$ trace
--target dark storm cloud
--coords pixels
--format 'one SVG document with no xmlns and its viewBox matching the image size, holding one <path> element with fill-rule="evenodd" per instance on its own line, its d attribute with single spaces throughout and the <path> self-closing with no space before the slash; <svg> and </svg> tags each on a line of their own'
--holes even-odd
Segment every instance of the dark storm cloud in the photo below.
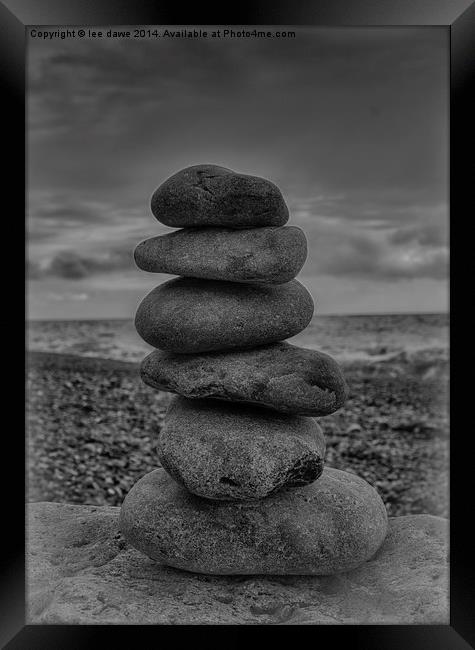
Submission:
<svg viewBox="0 0 475 650">
<path fill-rule="evenodd" d="M 304 227 L 312 254 L 307 273 L 370 277 L 378 281 L 411 277 L 443 278 L 446 271 L 447 127 L 447 43 L 445 29 L 343 29 L 299 30 L 296 40 L 129 40 L 30 42 L 29 123 L 30 133 L 29 172 L 31 239 L 35 246 L 34 257 L 50 275 L 73 279 L 129 267 L 113 253 L 119 245 L 133 249 L 133 241 L 161 231 L 149 211 L 149 197 L 159 182 L 181 167 L 206 161 L 269 177 L 281 187 L 291 210 L 292 222 Z M 81 238 L 81 226 L 92 238 Z"/>
</svg>

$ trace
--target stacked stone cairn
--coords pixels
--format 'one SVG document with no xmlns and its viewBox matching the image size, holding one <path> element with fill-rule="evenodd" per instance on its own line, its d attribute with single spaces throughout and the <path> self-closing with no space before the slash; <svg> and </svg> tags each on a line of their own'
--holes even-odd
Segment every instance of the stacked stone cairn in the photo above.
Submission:
<svg viewBox="0 0 475 650">
<path fill-rule="evenodd" d="M 172 567 L 206 574 L 334 574 L 355 568 L 375 555 L 386 535 L 388 522 L 385 506 L 373 487 L 352 473 L 324 467 L 325 439 L 315 418 L 331 414 L 342 406 L 349 392 L 339 366 L 329 355 L 283 342 L 306 328 L 315 309 L 310 293 L 295 279 L 307 256 L 306 238 L 301 228 L 285 225 L 290 215 L 280 191 L 272 182 L 212 165 L 198 165 L 184 169 L 168 179 L 153 193 L 151 210 L 160 223 L 180 229 L 141 242 L 134 251 L 136 265 L 147 272 L 181 275 L 156 287 L 140 302 L 134 323 L 140 336 L 156 349 L 141 362 L 142 381 L 156 389 L 174 393 L 158 438 L 158 455 L 162 467 L 145 475 L 132 488 L 121 507 L 120 528 L 127 542 L 150 557 Z"/>
</svg>

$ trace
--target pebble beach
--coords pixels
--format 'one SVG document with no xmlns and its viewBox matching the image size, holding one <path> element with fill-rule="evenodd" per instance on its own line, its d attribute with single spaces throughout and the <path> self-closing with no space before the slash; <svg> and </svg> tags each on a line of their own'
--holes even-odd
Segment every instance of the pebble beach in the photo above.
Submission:
<svg viewBox="0 0 475 650">
<path fill-rule="evenodd" d="M 132 323 L 125 321 L 45 321 L 29 323 L 27 431 L 29 472 L 28 495 L 30 501 L 53 501 L 81 504 L 120 505 L 133 484 L 147 472 L 159 467 L 156 449 L 157 439 L 171 395 L 145 386 L 139 376 L 139 362 L 150 349 L 134 335 Z M 332 353 L 342 366 L 350 391 L 346 404 L 335 414 L 318 419 L 327 439 L 326 465 L 358 474 L 379 490 L 390 516 L 424 513 L 442 516 L 448 515 L 448 390 L 447 315 L 341 316 L 315 316 L 303 336 L 293 338 L 290 342 Z"/>
</svg>

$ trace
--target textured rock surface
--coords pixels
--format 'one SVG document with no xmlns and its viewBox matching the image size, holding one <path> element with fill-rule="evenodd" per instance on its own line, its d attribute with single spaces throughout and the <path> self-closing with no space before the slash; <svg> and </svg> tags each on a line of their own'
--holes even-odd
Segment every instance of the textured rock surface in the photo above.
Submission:
<svg viewBox="0 0 475 650">
<path fill-rule="evenodd" d="M 348 389 L 340 367 L 329 355 L 313 350 L 299 348 L 288 343 L 277 343 L 248 350 L 233 350 L 192 355 L 175 354 L 157 350 L 148 355 L 142 362 L 140 371 L 143 382 L 155 388 L 177 393 L 190 398 L 200 398 L 207 397 L 260 404 L 284 412 L 313 416 L 324 416 L 332 413 L 343 405 L 348 395 Z"/>
<path fill-rule="evenodd" d="M 238 347 L 248 347 L 286 339 L 305 329 L 312 317 L 314 309 L 312 297 L 303 285 L 294 280 L 282 285 L 269 286 L 184 278 L 176 278 L 158 286 L 142 300 L 136 313 L 135 326 L 140 336 L 148 343 L 156 348 L 179 353 L 190 353 Z"/>
<path fill-rule="evenodd" d="M 174 478 L 194 494 L 211 499 L 260 499 L 281 488 L 309 484 L 318 478 L 323 470 L 325 443 L 320 426 L 311 418 L 283 414 L 257 407 L 207 400 L 191 400 L 181 397 L 175 397 L 170 404 L 159 437 L 158 448 L 161 465 Z"/>
<path fill-rule="evenodd" d="M 385 506 L 376 491 L 362 479 L 352 474 L 325 467 L 320 479 L 304 487 L 286 489 L 259 501 L 231 502 L 214 502 L 192 495 L 179 485 L 162 469 L 152 471 L 137 482 L 127 495 L 121 509 L 120 528 L 128 542 L 150 557 L 177 568 L 208 574 L 300 574 L 326 575 L 351 569 L 372 557 L 382 543 L 387 531 L 387 516 Z"/>
<path fill-rule="evenodd" d="M 152 212 L 159 221 L 171 227 L 218 226 L 234 228 L 245 228 L 263 226 L 280 226 L 285 224 L 289 217 L 288 209 L 278 187 L 266 179 L 237 173 L 229 169 L 214 165 L 196 165 L 181 170 L 162 183 L 152 196 L 151 203 Z"/>
<path fill-rule="evenodd" d="M 128 545 L 118 531 L 119 508 L 49 503 L 37 503 L 29 505 L 29 522 L 27 526 L 27 622 L 37 624 L 213 624 L 409 624 L 413 623 L 448 624 L 447 520 L 427 515 L 404 516 L 390 519 L 388 536 L 380 549 L 372 559 L 356 570 L 335 576 L 208 576 L 184 572 L 163 566 L 151 560 Z"/>
<path fill-rule="evenodd" d="M 305 235 L 300 228 L 292 226 L 237 230 L 218 228 L 204 228 L 184 229 L 143 241 L 135 248 L 134 255 L 136 264 L 141 270 L 191 277 L 239 282 L 257 282 L 273 284 L 281 284 L 289 281 L 295 277 L 301 269 L 307 256 L 307 243 Z"/>
</svg>

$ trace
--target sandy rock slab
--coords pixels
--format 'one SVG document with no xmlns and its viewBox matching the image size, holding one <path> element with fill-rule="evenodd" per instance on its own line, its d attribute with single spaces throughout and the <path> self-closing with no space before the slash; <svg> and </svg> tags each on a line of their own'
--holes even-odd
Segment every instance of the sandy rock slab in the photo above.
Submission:
<svg viewBox="0 0 475 650">
<path fill-rule="evenodd" d="M 159 565 L 126 544 L 118 531 L 119 508 L 77 505 L 43 502 L 29 505 L 27 569 L 28 623 L 41 624 L 352 624 L 401 623 L 448 624 L 447 520 L 429 515 L 416 515 L 391 518 L 388 537 L 374 558 L 359 569 L 332 577 L 290 576 L 271 577 L 251 576 L 215 576 L 195 575 Z"/>
</svg>

